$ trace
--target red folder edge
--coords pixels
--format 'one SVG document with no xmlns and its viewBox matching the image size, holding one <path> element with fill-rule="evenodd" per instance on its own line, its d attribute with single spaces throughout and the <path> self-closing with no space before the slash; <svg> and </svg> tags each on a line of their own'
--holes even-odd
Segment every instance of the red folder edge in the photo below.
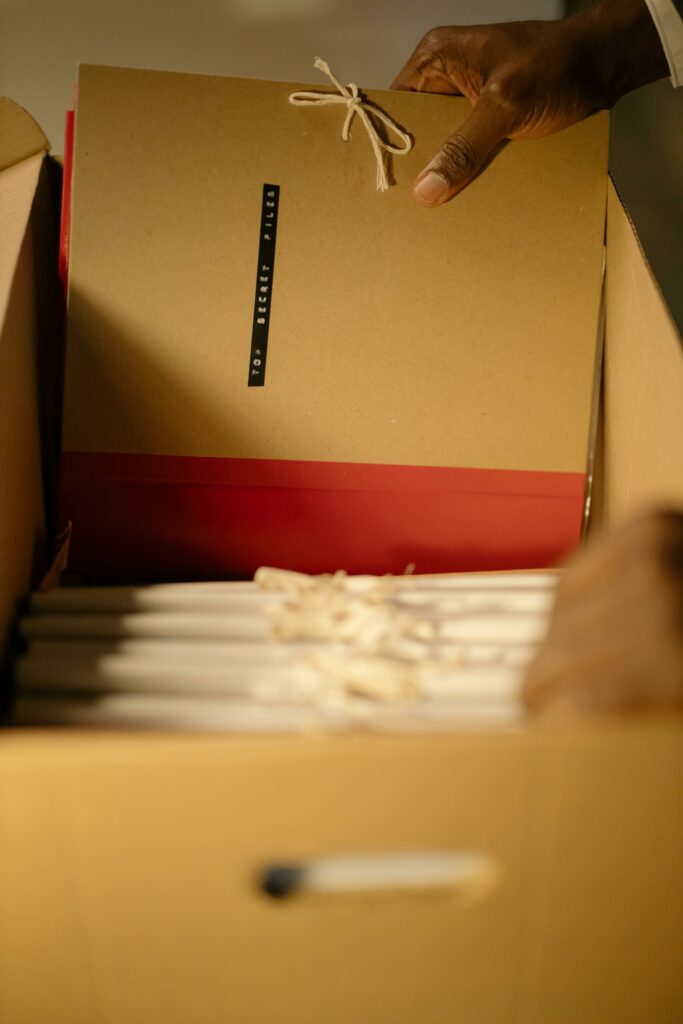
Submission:
<svg viewBox="0 0 683 1024">
<path fill-rule="evenodd" d="M 67 295 L 70 239 L 71 205 L 71 197 L 75 116 L 75 110 L 67 111 L 65 122 L 64 155 L 61 204 L 58 273 L 65 304 Z"/>
</svg>

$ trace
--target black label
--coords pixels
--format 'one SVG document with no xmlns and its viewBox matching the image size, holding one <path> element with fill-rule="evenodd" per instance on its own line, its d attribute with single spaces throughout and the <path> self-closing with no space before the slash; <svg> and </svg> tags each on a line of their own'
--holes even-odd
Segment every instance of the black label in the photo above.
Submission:
<svg viewBox="0 0 683 1024">
<path fill-rule="evenodd" d="M 265 382 L 265 374 L 274 271 L 275 251 L 280 189 L 278 185 L 264 184 L 263 191 L 258 258 L 248 384 L 249 387 L 263 386 Z"/>
</svg>

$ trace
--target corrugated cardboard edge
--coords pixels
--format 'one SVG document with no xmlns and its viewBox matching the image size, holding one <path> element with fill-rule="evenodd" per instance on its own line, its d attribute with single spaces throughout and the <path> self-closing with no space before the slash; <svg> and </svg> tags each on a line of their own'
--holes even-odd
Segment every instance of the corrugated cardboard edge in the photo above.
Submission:
<svg viewBox="0 0 683 1024">
<path fill-rule="evenodd" d="M 13 166 L 34 155 L 49 152 L 51 144 L 40 127 L 27 111 L 7 97 L 0 97 L 0 171 Z"/>
<path fill-rule="evenodd" d="M 67 569 L 72 532 L 72 523 L 69 522 L 62 533 L 54 541 L 52 547 L 55 552 L 49 567 L 39 584 L 38 590 L 46 591 L 58 586 L 63 572 Z"/>
<path fill-rule="evenodd" d="M 623 198 L 618 186 L 610 173 L 608 177 L 608 207 L 612 201 L 617 202 L 630 228 L 635 242 L 640 252 L 643 264 L 663 306 L 683 351 L 683 338 L 673 318 L 663 291 L 652 268 L 639 236 L 637 228 Z M 607 244 L 607 223 L 606 225 L 605 243 Z"/>
<path fill-rule="evenodd" d="M 584 514 L 580 541 L 585 542 L 591 528 L 596 477 L 601 472 L 601 447 L 603 439 L 601 429 L 602 413 L 605 336 L 606 305 L 605 286 L 606 262 L 606 251 L 603 258 L 601 297 L 598 320 L 592 404 L 589 431 L 585 496 L 584 503 Z"/>
</svg>

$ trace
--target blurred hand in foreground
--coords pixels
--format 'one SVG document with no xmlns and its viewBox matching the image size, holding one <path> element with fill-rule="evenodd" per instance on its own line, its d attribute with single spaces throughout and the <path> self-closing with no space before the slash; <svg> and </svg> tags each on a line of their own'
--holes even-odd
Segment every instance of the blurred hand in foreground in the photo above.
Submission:
<svg viewBox="0 0 683 1024">
<path fill-rule="evenodd" d="M 610 108 L 624 93 L 669 74 L 663 47 L 645 0 L 600 0 L 584 11 L 560 21 L 533 21 L 481 26 L 435 28 L 425 35 L 391 87 L 396 89 L 467 96 L 474 108 L 465 123 L 448 139 L 417 178 L 413 188 L 414 198 L 424 206 L 440 206 L 471 182 L 505 139 L 537 139 L 571 126 L 599 109 Z"/>
<path fill-rule="evenodd" d="M 555 716 L 619 710 L 683 710 L 683 512 L 652 512 L 589 544 L 569 567 L 560 585 L 547 640 L 530 668 L 524 686 L 524 700 L 531 711 Z"/>
</svg>

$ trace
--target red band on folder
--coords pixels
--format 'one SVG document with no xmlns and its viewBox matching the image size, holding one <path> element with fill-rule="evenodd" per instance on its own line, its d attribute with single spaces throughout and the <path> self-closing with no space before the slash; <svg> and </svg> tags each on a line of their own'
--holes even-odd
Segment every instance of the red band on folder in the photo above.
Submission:
<svg viewBox="0 0 683 1024">
<path fill-rule="evenodd" d="M 419 573 L 546 567 L 554 565 L 578 544 L 582 522 L 585 474 L 298 461 L 235 459 L 67 452 L 62 455 L 61 513 L 74 524 L 70 568 L 80 573 L 111 578 L 246 578 L 262 564 L 315 573 L 344 569 L 351 573 L 403 573 L 411 562 Z"/>
</svg>

